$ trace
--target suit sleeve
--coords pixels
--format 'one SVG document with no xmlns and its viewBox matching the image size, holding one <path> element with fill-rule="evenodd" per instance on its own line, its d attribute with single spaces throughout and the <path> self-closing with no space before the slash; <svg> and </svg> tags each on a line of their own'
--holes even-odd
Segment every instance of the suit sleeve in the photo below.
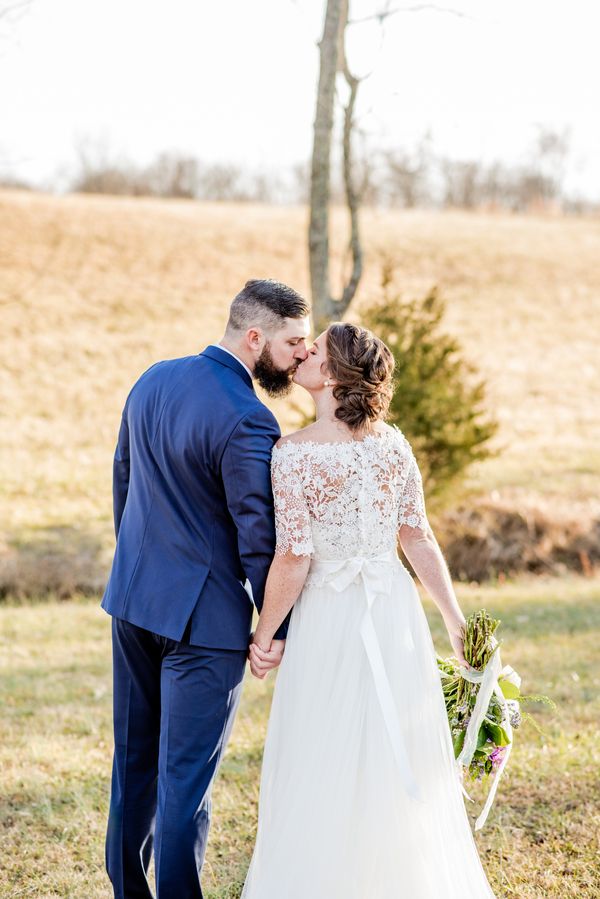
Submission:
<svg viewBox="0 0 600 899">
<path fill-rule="evenodd" d="M 245 574 L 251 583 L 254 602 L 260 613 L 262 605 L 266 580 L 275 549 L 275 533 L 273 499 L 270 471 L 272 448 L 281 435 L 276 421 L 267 409 L 255 411 L 240 421 L 230 436 L 221 461 L 221 471 L 228 509 L 237 530 L 239 556 Z M 276 632 L 276 639 L 284 639 L 287 632 L 287 621 Z"/>
<path fill-rule="evenodd" d="M 125 411 L 122 416 L 117 445 L 115 452 L 113 464 L 113 509 L 115 533 L 117 539 L 128 492 L 130 469 L 129 446 L 129 432 L 126 413 Z"/>
</svg>

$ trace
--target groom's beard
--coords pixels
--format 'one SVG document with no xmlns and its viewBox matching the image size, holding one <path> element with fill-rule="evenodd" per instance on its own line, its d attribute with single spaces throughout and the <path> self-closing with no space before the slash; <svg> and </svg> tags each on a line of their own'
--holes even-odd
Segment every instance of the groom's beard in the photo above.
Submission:
<svg viewBox="0 0 600 899">
<path fill-rule="evenodd" d="M 280 397 L 289 394 L 292 388 L 292 380 L 297 368 L 298 364 L 295 364 L 288 369 L 282 371 L 275 366 L 271 354 L 268 341 L 261 352 L 260 356 L 255 365 L 253 374 L 262 388 L 272 397 Z"/>
</svg>

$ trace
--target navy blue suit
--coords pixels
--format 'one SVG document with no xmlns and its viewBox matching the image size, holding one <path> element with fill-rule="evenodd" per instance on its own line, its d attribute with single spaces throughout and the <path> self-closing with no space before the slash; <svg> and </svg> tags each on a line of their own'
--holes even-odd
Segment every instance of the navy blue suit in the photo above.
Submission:
<svg viewBox="0 0 600 899">
<path fill-rule="evenodd" d="M 102 606 L 113 618 L 114 717 L 115 749 L 106 854 L 107 867 L 117 898 L 152 897 L 145 875 L 154 846 L 157 890 L 160 899 L 202 899 L 199 876 L 209 827 L 211 785 L 230 732 L 240 696 L 253 607 L 243 583 L 249 578 L 255 605 L 260 609 L 275 542 L 270 470 L 271 451 L 280 434 L 275 418 L 256 396 L 250 376 L 237 360 L 220 348 L 210 346 L 200 355 L 157 363 L 144 373 L 131 390 L 124 408 L 114 462 L 113 486 L 116 551 Z M 286 623 L 275 636 L 285 638 Z"/>
</svg>

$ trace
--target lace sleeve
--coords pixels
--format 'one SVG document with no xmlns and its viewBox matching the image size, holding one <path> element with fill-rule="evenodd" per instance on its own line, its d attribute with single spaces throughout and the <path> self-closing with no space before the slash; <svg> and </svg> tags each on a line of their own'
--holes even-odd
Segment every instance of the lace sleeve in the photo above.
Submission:
<svg viewBox="0 0 600 899">
<path fill-rule="evenodd" d="M 291 551 L 295 556 L 310 555 L 314 552 L 310 516 L 298 467 L 298 457 L 287 449 L 291 444 L 284 444 L 284 448 L 275 447 L 272 456 L 271 471 L 274 502 L 276 537 L 276 554 L 282 555 Z"/>
<path fill-rule="evenodd" d="M 422 477 L 415 458 L 411 451 L 407 477 L 405 482 L 398 515 L 398 526 L 407 525 L 413 528 L 427 529 L 429 525 L 427 519 L 423 489 Z"/>
</svg>

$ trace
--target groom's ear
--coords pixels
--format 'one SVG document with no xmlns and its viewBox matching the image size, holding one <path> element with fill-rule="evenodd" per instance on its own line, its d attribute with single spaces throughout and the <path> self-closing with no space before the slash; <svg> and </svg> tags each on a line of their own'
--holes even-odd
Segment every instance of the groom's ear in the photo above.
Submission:
<svg viewBox="0 0 600 899">
<path fill-rule="evenodd" d="M 246 335 L 246 341 L 249 349 L 253 351 L 260 352 L 264 344 L 264 335 L 262 329 L 259 327 L 252 327 L 247 330 Z"/>
</svg>

